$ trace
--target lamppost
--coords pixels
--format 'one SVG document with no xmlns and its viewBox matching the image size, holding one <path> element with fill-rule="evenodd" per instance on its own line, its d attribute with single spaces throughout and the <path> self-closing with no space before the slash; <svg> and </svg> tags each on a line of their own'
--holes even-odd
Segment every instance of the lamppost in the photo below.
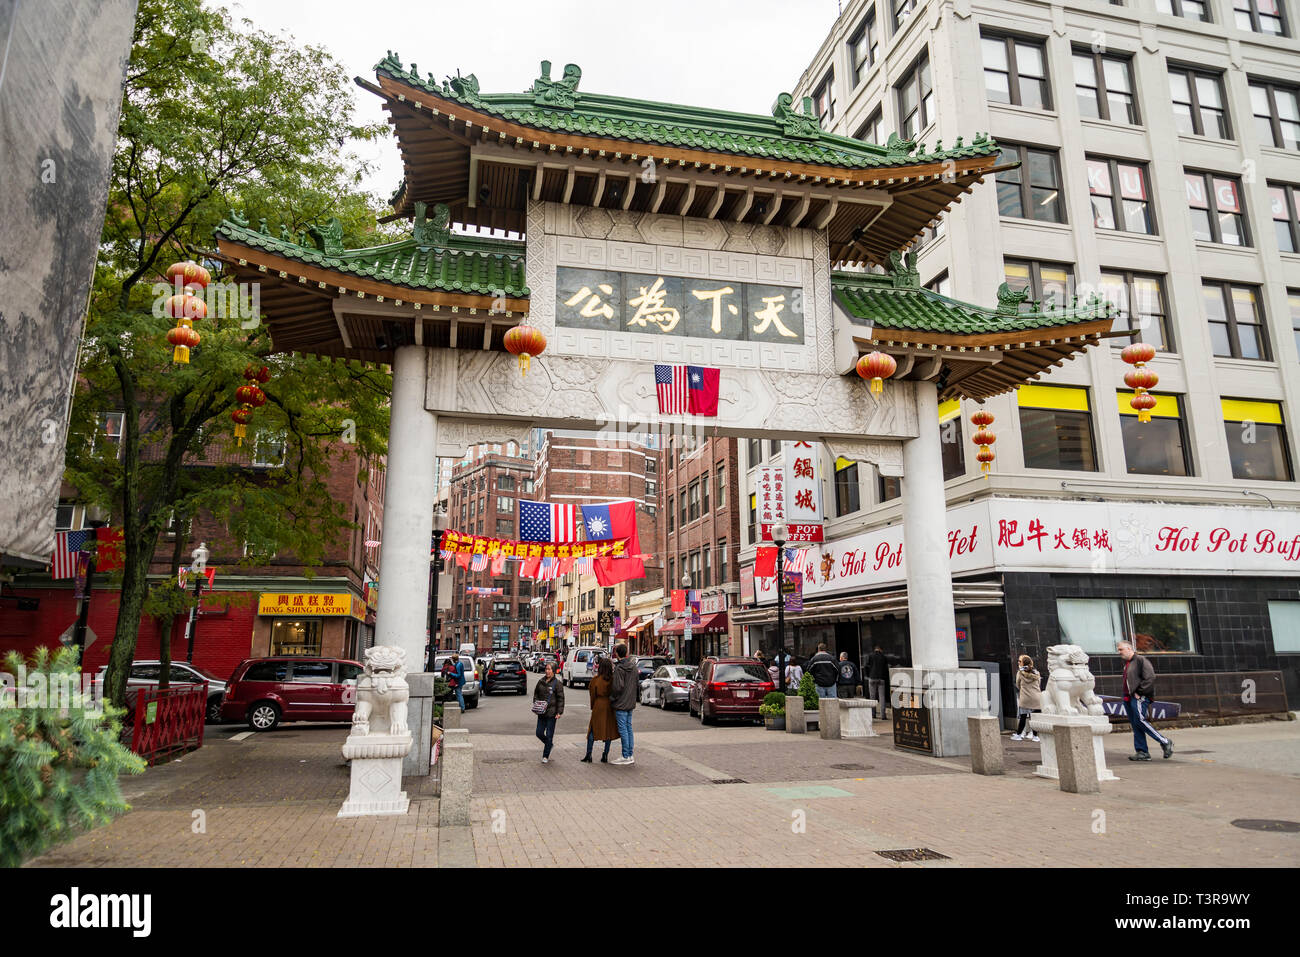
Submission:
<svg viewBox="0 0 1300 957">
<path fill-rule="evenodd" d="M 448 524 L 447 511 L 440 507 L 434 509 L 433 520 L 433 538 L 430 564 L 431 568 L 430 600 L 428 618 L 428 653 L 426 657 L 426 671 L 432 668 L 438 645 L 437 631 L 438 627 L 438 577 L 443 565 L 443 560 L 440 553 L 443 536 Z"/>
<path fill-rule="evenodd" d="M 190 568 L 191 575 L 194 579 L 194 604 L 191 608 L 187 628 L 187 662 L 193 664 L 195 633 L 202 583 L 205 579 L 206 563 L 210 554 L 204 543 L 201 542 L 192 552 L 192 560 Z"/>
<path fill-rule="evenodd" d="M 689 592 L 692 582 L 689 573 L 684 573 L 681 580 L 681 584 L 686 591 L 686 611 L 684 629 L 683 652 L 683 663 L 692 663 L 684 660 L 689 652 L 693 652 L 691 627 L 692 623 L 692 610 L 689 599 Z"/>
<path fill-rule="evenodd" d="M 778 549 L 776 564 L 777 592 L 778 639 L 777 646 L 779 691 L 783 696 L 787 691 L 785 678 L 787 657 L 785 651 L 784 628 L 784 609 L 785 599 L 783 586 L 785 581 L 784 564 L 784 546 L 787 540 L 788 531 L 785 523 L 779 522 L 772 527 L 773 542 Z"/>
<path fill-rule="evenodd" d="M 87 560 L 84 592 L 73 636 L 73 646 L 76 648 L 79 660 L 84 659 L 85 639 L 93 585 L 93 576 L 96 568 L 97 554 L 97 544 L 95 549 L 91 549 Z M 104 511 L 97 506 L 87 506 L 85 513 L 85 526 L 95 531 L 107 525 Z"/>
</svg>

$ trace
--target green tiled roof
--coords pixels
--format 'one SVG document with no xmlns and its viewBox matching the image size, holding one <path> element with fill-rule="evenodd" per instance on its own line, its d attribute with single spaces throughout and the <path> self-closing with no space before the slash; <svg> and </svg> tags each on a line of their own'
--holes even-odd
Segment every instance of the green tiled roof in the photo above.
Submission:
<svg viewBox="0 0 1300 957">
<path fill-rule="evenodd" d="M 1113 314 L 1112 305 L 1094 297 L 1084 302 L 1056 307 L 1052 302 L 1028 302 L 1022 293 L 1014 292 L 1004 283 L 999 292 L 1000 307 L 991 309 L 968 304 L 919 287 L 897 273 L 873 274 L 836 272 L 832 274 L 832 291 L 835 298 L 850 315 L 876 329 L 892 329 L 954 335 L 992 334 L 1053 327 L 1107 318 Z M 1022 299 L 1029 308 L 1021 312 Z"/>
<path fill-rule="evenodd" d="M 527 298 L 529 294 L 525 276 L 525 246 L 524 242 L 463 236 L 432 228 L 422 236 L 423 219 L 418 219 L 412 238 L 373 247 L 343 250 L 335 221 L 311 232 L 317 241 L 313 243 L 305 234 L 293 239 L 284 232 L 278 238 L 265 231 L 265 223 L 257 230 L 233 214 L 213 231 L 217 236 L 288 259 L 371 280 L 414 289 L 464 294 Z"/>
<path fill-rule="evenodd" d="M 391 52 L 375 66 L 377 73 L 482 113 L 541 130 L 776 160 L 864 170 L 926 164 L 976 157 L 996 157 L 1000 149 L 990 136 L 979 133 L 969 145 L 958 138 L 955 148 L 930 150 L 892 135 L 886 147 L 819 130 L 817 118 L 797 110 L 788 94 L 781 94 L 769 117 L 580 92 L 577 88 L 582 70 L 569 64 L 561 80 L 551 81 L 547 63 L 532 90 L 521 93 L 482 94 L 473 75 L 437 82 L 431 74 L 422 79 L 414 64 L 405 69 L 399 57 Z"/>
</svg>

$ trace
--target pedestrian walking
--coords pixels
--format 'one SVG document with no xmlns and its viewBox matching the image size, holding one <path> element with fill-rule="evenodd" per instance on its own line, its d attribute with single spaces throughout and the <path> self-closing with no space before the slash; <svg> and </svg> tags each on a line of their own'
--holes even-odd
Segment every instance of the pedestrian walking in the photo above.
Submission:
<svg viewBox="0 0 1300 957">
<path fill-rule="evenodd" d="M 1123 697 L 1134 735 L 1135 754 L 1128 757 L 1133 761 L 1149 761 L 1150 757 L 1146 741 L 1148 735 L 1153 738 L 1161 745 L 1164 759 L 1168 759 L 1173 753 L 1173 742 L 1155 729 L 1151 724 L 1149 718 L 1151 704 L 1154 699 L 1155 672 L 1150 662 L 1143 656 L 1137 654 L 1132 643 L 1122 639 L 1117 645 L 1119 653 L 1125 663 L 1123 673 Z"/>
<path fill-rule="evenodd" d="M 888 677 L 889 661 L 881 647 L 877 645 L 865 663 L 869 689 L 869 697 L 877 702 L 876 709 L 878 717 L 884 718 L 888 702 Z"/>
<path fill-rule="evenodd" d="M 802 679 L 803 673 L 803 669 L 797 662 L 797 658 L 790 657 L 785 668 L 785 679 L 787 692 L 796 691 Z"/>
<path fill-rule="evenodd" d="M 1032 741 L 1039 741 L 1038 736 L 1031 730 L 1027 730 L 1027 722 L 1031 713 L 1041 711 L 1041 674 L 1035 669 L 1032 659 L 1027 655 L 1021 655 L 1019 659 L 1019 668 L 1015 680 L 1017 695 L 1019 722 L 1016 732 L 1011 735 L 1011 740 L 1018 741 L 1025 739 Z"/>
<path fill-rule="evenodd" d="M 466 709 L 463 694 L 466 677 L 465 667 L 458 654 L 454 653 L 444 664 L 442 675 L 447 681 L 450 689 L 454 692 L 462 715 Z"/>
<path fill-rule="evenodd" d="M 603 741 L 604 747 L 601 762 L 607 764 L 611 741 L 621 737 L 615 717 L 611 701 L 613 666 L 609 657 L 601 656 L 598 663 L 596 676 L 590 681 L 589 688 L 591 715 L 588 728 L 586 754 L 581 760 L 586 763 L 592 763 L 593 745 L 596 740 Z"/>
<path fill-rule="evenodd" d="M 613 667 L 611 683 L 611 703 L 622 749 L 621 757 L 608 762 L 612 765 L 626 766 L 634 764 L 633 745 L 632 712 L 637 702 L 639 679 L 635 660 L 629 657 L 627 646 L 621 642 L 613 648 L 615 663 Z"/>
<path fill-rule="evenodd" d="M 850 660 L 847 651 L 839 654 L 837 683 L 838 687 L 838 697 L 847 698 L 856 697 L 856 687 L 861 683 L 859 669 L 856 663 Z"/>
<path fill-rule="evenodd" d="M 543 676 L 536 684 L 533 695 L 532 710 L 537 716 L 536 737 L 545 744 L 541 763 L 549 763 L 549 756 L 553 747 L 553 742 L 557 718 L 564 713 L 564 687 L 556 674 L 554 661 L 547 660 Z"/>
<path fill-rule="evenodd" d="M 813 678 L 818 698 L 836 698 L 839 675 L 839 667 L 835 660 L 828 652 L 825 642 L 818 644 L 817 652 L 808 660 L 808 670 Z"/>
</svg>

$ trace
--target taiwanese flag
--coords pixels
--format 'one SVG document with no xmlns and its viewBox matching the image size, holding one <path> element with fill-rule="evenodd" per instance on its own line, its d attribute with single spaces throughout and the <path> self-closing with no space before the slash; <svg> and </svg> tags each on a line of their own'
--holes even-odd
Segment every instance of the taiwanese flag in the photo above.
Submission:
<svg viewBox="0 0 1300 957">
<path fill-rule="evenodd" d="M 597 581 L 604 588 L 623 581 L 644 577 L 645 570 L 640 548 L 636 517 L 636 503 L 630 500 L 616 502 L 581 506 L 583 526 L 587 540 L 625 540 L 625 558 L 598 558 L 593 562 Z"/>
</svg>

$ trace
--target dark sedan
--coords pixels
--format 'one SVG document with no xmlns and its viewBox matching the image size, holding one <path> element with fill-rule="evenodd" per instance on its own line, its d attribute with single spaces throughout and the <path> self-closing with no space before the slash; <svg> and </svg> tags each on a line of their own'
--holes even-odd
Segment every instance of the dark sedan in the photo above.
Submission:
<svg viewBox="0 0 1300 957">
<path fill-rule="evenodd" d="M 482 687 L 485 694 L 492 694 L 500 692 L 527 693 L 527 673 L 522 662 L 518 659 L 510 658 L 496 658 L 488 664 Z"/>
</svg>

